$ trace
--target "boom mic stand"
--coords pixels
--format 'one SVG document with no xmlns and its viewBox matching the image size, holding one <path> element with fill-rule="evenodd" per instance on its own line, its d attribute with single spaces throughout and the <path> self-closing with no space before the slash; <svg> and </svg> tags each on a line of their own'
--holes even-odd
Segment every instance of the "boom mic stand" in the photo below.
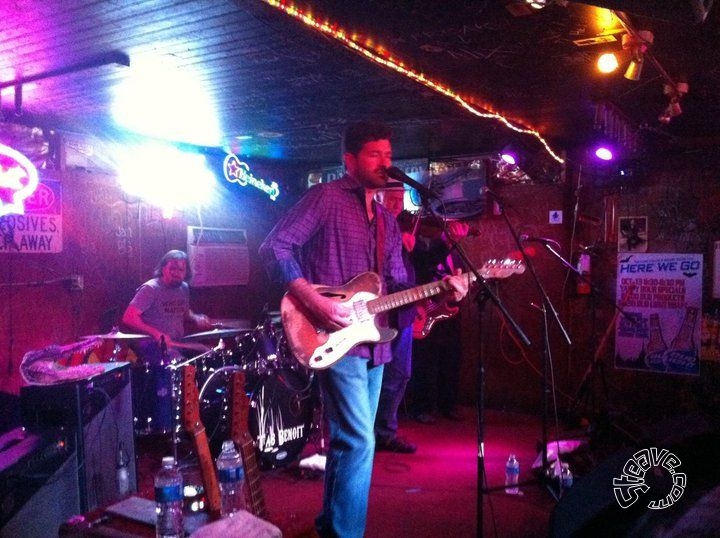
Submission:
<svg viewBox="0 0 720 538">
<path fill-rule="evenodd" d="M 476 530 L 477 536 L 482 536 L 483 528 L 483 494 L 487 491 L 483 486 L 485 480 L 484 447 L 484 372 L 483 356 L 481 352 L 478 372 L 476 405 L 477 409 L 477 443 L 478 447 L 476 492 Z M 456 251 L 466 267 L 483 287 L 483 291 L 477 297 L 479 308 L 482 309 L 482 303 L 489 297 L 498 309 L 521 341 L 527 346 L 531 345 L 530 340 L 510 314 L 495 292 L 485 279 L 481 277 L 470 260 L 466 252 L 458 242 L 449 237 L 452 250 Z"/>
<path fill-rule="evenodd" d="M 635 326 L 638 322 L 624 311 L 623 306 L 615 301 L 595 285 L 580 271 L 567 260 L 547 242 L 542 243 L 546 250 L 552 254 L 560 263 L 568 269 L 580 280 L 586 283 L 590 288 L 593 298 L 598 297 L 613 305 L 615 312 L 611 322 L 607 329 L 600 346 L 602 347 L 618 315 L 622 315 L 627 320 Z M 576 393 L 573 401 L 572 406 L 576 407 L 580 405 L 582 399 L 588 397 L 589 387 L 591 377 L 597 367 L 600 373 L 600 380 L 602 384 L 603 395 L 607 401 L 608 397 L 608 388 L 602 363 L 596 355 L 591 361 L 583 376 Z M 627 291 L 630 292 L 634 289 L 634 286 Z M 626 298 L 621 301 L 624 303 Z"/>
<path fill-rule="evenodd" d="M 552 361 L 550 349 L 548 312 L 551 315 L 568 345 L 572 344 L 569 334 L 560 320 L 559 316 L 542 283 L 538 276 L 534 265 L 525 251 L 519 236 L 513 227 L 505 210 L 502 198 L 487 188 L 486 193 L 493 198 L 500 207 L 504 219 L 510 233 L 534 281 L 542 299 L 542 305 L 532 305 L 543 313 L 543 370 L 542 405 L 542 435 L 541 444 L 542 473 L 540 479 L 554 498 L 558 498 L 552 489 L 546 473 L 548 469 L 548 410 L 550 391 L 549 377 L 552 371 Z M 556 457 L 559 459 L 559 452 Z"/>
<path fill-rule="evenodd" d="M 477 435 L 478 454 L 477 463 L 476 530 L 477 536 L 482 536 L 483 530 L 483 493 L 486 491 L 483 486 L 485 476 L 484 455 L 484 368 L 481 355 L 478 373 L 476 406 L 478 410 L 478 420 Z M 460 244 L 452 238 L 447 236 L 451 246 L 451 250 L 455 250 L 465 266 L 483 287 L 483 293 L 478 294 L 478 300 L 483 301 L 488 298 L 492 299 L 493 304 L 499 309 L 503 316 L 521 341 L 527 346 L 531 345 L 530 340 L 510 314 L 493 289 L 474 267 L 467 254 Z M 421 207 L 431 214 L 438 216 L 445 222 L 445 218 L 441 215 L 437 215 L 429 202 L 430 197 L 436 198 L 442 206 L 442 200 L 427 187 L 416 188 L 414 180 L 406 181 L 410 178 L 403 177 L 397 179 L 415 188 L 421 199 Z M 514 234 L 517 242 L 517 236 Z"/>
</svg>

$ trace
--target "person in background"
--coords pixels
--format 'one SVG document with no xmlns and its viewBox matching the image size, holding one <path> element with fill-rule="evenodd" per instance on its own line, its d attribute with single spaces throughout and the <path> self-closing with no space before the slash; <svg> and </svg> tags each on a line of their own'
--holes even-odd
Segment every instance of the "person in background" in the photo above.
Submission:
<svg viewBox="0 0 720 538">
<path fill-rule="evenodd" d="M 152 398 L 144 383 L 136 383 L 136 415 L 144 418 L 148 424 L 135 424 L 140 432 L 164 433 L 170 430 L 172 409 L 170 373 L 166 367 L 172 360 L 184 358 L 180 350 L 189 346 L 178 341 L 185 335 L 186 324 L 193 326 L 199 331 L 211 329 L 213 325 L 207 316 L 195 314 L 190 307 L 190 295 L 188 283 L 192 275 L 186 252 L 171 249 L 160 260 L 154 272 L 154 277 L 140 286 L 122 316 L 122 326 L 126 331 L 147 334 L 150 338 L 134 341 L 133 345 L 149 376 L 136 376 L 145 379 L 155 392 Z"/>
<path fill-rule="evenodd" d="M 376 451 L 386 451 L 411 454 L 416 452 L 417 446 L 398 435 L 398 411 L 404 396 L 406 387 L 411 375 L 412 353 L 412 326 L 415 315 L 415 306 L 411 304 L 395 311 L 391 316 L 392 324 L 400 332 L 391 343 L 392 351 L 392 360 L 385 365 L 375 424 Z M 403 213 L 405 189 L 401 182 L 391 181 L 377 193 L 377 200 L 397 219 Z M 408 284 L 414 284 L 415 276 L 410 255 L 415 245 L 415 237 L 411 230 L 402 231 L 403 260 L 408 276 Z"/>
<path fill-rule="evenodd" d="M 453 420 L 462 420 L 457 408 L 457 397 L 461 356 L 461 336 L 459 316 L 455 316 L 437 322 L 426 337 L 414 340 L 413 345 L 412 374 L 408 389 L 409 413 L 416 421 L 426 424 L 434 424 L 436 412 L 446 418 Z M 432 248 L 423 246 L 437 240 L 419 236 L 413 254 L 413 262 L 418 283 L 422 284 L 441 279 L 450 274 L 455 274 L 460 265 L 459 261 L 453 254 L 452 244 L 468 235 L 469 225 L 457 219 L 446 222 L 445 228 L 440 235 L 445 248 Z M 447 305 L 453 307 L 458 305 L 451 302 Z"/>
<path fill-rule="evenodd" d="M 383 123 L 361 122 L 347 126 L 343 139 L 343 158 L 346 174 L 338 180 L 312 186 L 274 227 L 260 247 L 260 254 L 272 279 L 284 284 L 293 301 L 302 307 L 317 328 L 335 332 L 353 323 L 352 308 L 338 299 L 320 294 L 314 285 L 341 286 L 361 273 L 374 271 L 380 276 L 384 293 L 409 287 L 408 276 L 402 260 L 401 232 L 392 214 L 375 201 L 376 190 L 387 185 L 386 169 L 392 164 L 391 130 Z M 374 425 L 384 366 L 392 357 L 389 343 L 357 344 L 339 360 L 328 368 L 317 371 L 330 434 L 324 481 L 323 509 L 315 521 L 319 536 L 363 537 L 365 529 L 375 444 Z M 459 300 L 467 291 L 467 285 L 458 277 L 451 277 L 452 295 Z"/>
</svg>

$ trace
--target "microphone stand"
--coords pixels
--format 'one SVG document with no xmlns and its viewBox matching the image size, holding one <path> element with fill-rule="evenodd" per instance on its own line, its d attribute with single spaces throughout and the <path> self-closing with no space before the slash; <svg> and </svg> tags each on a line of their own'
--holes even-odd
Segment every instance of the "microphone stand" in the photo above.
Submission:
<svg viewBox="0 0 720 538">
<path fill-rule="evenodd" d="M 486 193 L 493 197 L 499 206 L 508 229 L 530 272 L 542 299 L 542 305 L 532 305 L 543 313 L 543 370 L 542 409 L 542 437 L 541 442 L 542 468 L 541 481 L 545 483 L 547 489 L 556 500 L 558 499 L 551 487 L 550 477 L 546 474 L 548 470 L 548 410 L 550 390 L 549 375 L 552 369 L 549 335 L 549 328 L 548 313 L 550 313 L 568 345 L 572 344 L 570 337 L 561 320 L 541 281 L 538 276 L 534 265 L 523 248 L 522 243 L 518 234 L 513 227 L 505 210 L 502 198 L 486 188 Z M 559 450 L 557 450 L 556 459 L 559 463 Z"/>
<path fill-rule="evenodd" d="M 485 483 L 484 446 L 484 370 L 483 357 L 481 352 L 478 371 L 476 404 L 477 410 L 477 443 L 478 451 L 477 456 L 476 509 L 476 532 L 479 537 L 483 535 L 483 494 L 491 490 L 483 487 Z M 465 265 L 483 287 L 483 292 L 477 295 L 478 305 L 482 310 L 482 303 L 489 297 L 501 313 L 521 341 L 527 346 L 531 345 L 530 340 L 507 310 L 505 306 L 485 279 L 481 277 L 469 258 L 466 252 L 456 240 L 448 236 L 452 251 L 455 250 Z M 423 196 L 423 206 L 426 201 Z"/>
<path fill-rule="evenodd" d="M 638 322 L 628 314 L 619 303 L 614 300 L 595 285 L 579 270 L 568 261 L 547 242 L 543 242 L 544 247 L 579 279 L 589 285 L 592 295 L 600 298 L 613 305 L 615 312 L 615 317 L 621 315 L 633 325 L 637 325 Z M 575 407 L 579 406 L 581 400 L 584 396 L 591 376 L 595 369 L 596 365 L 600 364 L 600 378 L 603 390 L 603 394 L 606 400 L 608 399 L 608 389 L 604 371 L 599 361 L 594 357 L 584 374 L 571 405 Z M 605 418 L 602 412 L 600 412 L 601 418 Z"/>
</svg>

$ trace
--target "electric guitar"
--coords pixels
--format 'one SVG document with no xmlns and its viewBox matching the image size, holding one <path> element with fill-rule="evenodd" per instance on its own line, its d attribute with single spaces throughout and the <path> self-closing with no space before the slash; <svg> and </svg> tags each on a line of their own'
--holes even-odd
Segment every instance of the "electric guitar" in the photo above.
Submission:
<svg viewBox="0 0 720 538">
<path fill-rule="evenodd" d="M 437 295 L 452 289 L 448 283 L 441 280 L 380 297 L 381 279 L 376 273 L 366 272 L 357 276 L 344 285 L 337 287 L 313 285 L 319 293 L 348 305 L 351 311 L 351 322 L 349 326 L 330 332 L 317 327 L 313 315 L 295 296 L 285 293 L 280 306 L 282 322 L 288 343 L 296 359 L 305 366 L 314 369 L 323 369 L 331 366 L 341 358 L 353 347 L 362 343 L 390 342 L 396 335 L 397 330 L 379 325 L 376 315 Z M 523 262 L 509 259 L 499 260 L 489 260 L 478 272 L 481 278 L 504 278 L 516 273 L 522 273 L 525 269 Z M 477 279 L 473 273 L 465 273 L 469 285 Z"/>
<path fill-rule="evenodd" d="M 196 369 L 194 365 L 187 365 L 182 368 L 183 398 L 183 412 L 184 426 L 187 432 L 192 435 L 193 444 L 199 460 L 203 485 L 208 502 L 208 510 L 212 519 L 219 519 L 221 507 L 220 491 L 215 469 L 209 447 L 205 428 L 199 414 L 199 398 L 197 386 L 195 379 Z"/>
<path fill-rule="evenodd" d="M 453 317 L 459 312 L 459 306 L 451 306 L 448 301 L 441 298 L 429 298 L 416 304 L 416 314 L 413 323 L 413 339 L 423 339 L 427 337 L 436 322 Z"/>
<path fill-rule="evenodd" d="M 243 372 L 237 371 L 232 374 L 232 403 L 231 436 L 232 440 L 240 449 L 244 467 L 248 494 L 248 511 L 260 518 L 268 520 L 268 515 L 260 480 L 260 473 L 257 461 L 254 442 L 248 430 L 248 423 L 250 402 L 245 390 L 245 376 Z"/>
</svg>

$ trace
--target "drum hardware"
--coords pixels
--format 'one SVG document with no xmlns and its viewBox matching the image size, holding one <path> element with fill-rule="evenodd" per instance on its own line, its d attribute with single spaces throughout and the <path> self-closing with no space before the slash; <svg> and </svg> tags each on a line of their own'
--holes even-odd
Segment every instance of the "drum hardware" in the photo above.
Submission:
<svg viewBox="0 0 720 538">
<path fill-rule="evenodd" d="M 175 370 L 192 363 L 199 359 L 226 348 L 225 347 L 225 343 L 221 338 L 216 346 L 205 351 L 204 351 L 198 355 L 179 362 L 172 361 L 165 367 L 171 370 Z M 180 347 L 178 346 L 170 346 L 173 347 Z M 186 348 L 189 349 L 194 349 L 192 348 Z"/>
</svg>

